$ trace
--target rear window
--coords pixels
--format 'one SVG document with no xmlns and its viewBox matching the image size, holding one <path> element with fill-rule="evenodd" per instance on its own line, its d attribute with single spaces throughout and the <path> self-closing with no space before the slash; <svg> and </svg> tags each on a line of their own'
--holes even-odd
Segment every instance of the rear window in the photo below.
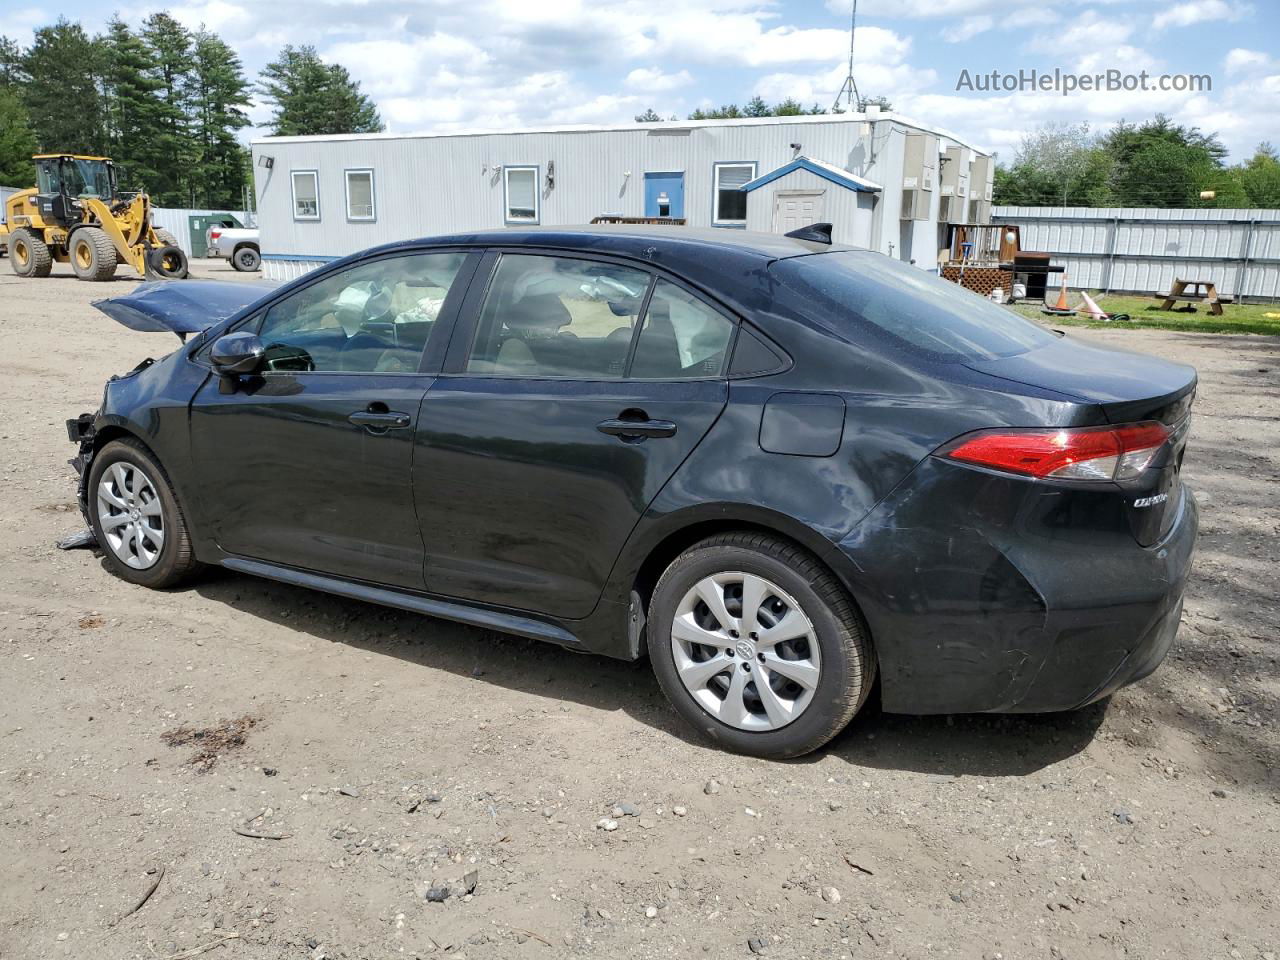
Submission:
<svg viewBox="0 0 1280 960">
<path fill-rule="evenodd" d="M 849 324 L 853 333 L 887 339 L 902 349 L 942 362 L 989 360 L 1014 356 L 1053 342 L 1053 335 L 1026 318 L 925 271 L 873 252 L 853 251 L 795 257 L 775 262 L 770 269 L 779 281 L 812 301 L 815 315 L 827 317 L 839 325 Z"/>
</svg>

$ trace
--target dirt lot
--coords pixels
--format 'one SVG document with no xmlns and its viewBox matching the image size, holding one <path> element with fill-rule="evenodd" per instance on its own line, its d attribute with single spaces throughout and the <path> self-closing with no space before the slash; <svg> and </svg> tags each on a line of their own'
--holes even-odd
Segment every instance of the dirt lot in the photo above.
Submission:
<svg viewBox="0 0 1280 960">
<path fill-rule="evenodd" d="M 213 943 L 211 958 L 749 957 L 1086 957 L 1272 958 L 1280 952 L 1280 668 L 1280 506 L 1280 340 L 1146 331 L 1077 332 L 1198 365 L 1202 384 L 1186 475 L 1202 503 L 1202 534 L 1182 630 L 1170 661 L 1152 677 L 1097 708 L 1058 717 L 890 717 L 869 709 L 825 752 L 790 765 L 732 757 L 691 741 L 643 664 L 623 664 L 230 574 L 212 573 L 188 589 L 158 594 L 115 581 L 89 552 L 56 552 L 54 539 L 80 528 L 62 420 L 98 405 L 103 379 L 176 345 L 164 335 L 130 333 L 87 306 L 105 288 L 71 279 L 17 280 L 0 264 L 0 397 L 7 505 L 0 514 L 0 958 L 180 958 Z M 635 807 L 611 832 L 596 827 L 622 801 Z M 456 894 L 437 904 L 423 895 L 448 883 Z M 200 265 L 202 275 L 236 278 L 227 267 Z M 285 839 L 235 834 L 233 826 Z"/>
</svg>

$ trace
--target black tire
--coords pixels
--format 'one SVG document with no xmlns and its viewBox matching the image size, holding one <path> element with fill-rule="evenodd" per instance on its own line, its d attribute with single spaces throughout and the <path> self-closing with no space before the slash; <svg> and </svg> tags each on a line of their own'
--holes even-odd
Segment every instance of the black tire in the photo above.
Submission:
<svg viewBox="0 0 1280 960">
<path fill-rule="evenodd" d="M 179 246 L 175 237 L 172 233 L 164 229 L 155 228 L 154 233 L 161 246 Z"/>
<path fill-rule="evenodd" d="M 114 276 L 117 265 L 117 251 L 115 245 L 103 230 L 97 227 L 82 227 L 73 234 L 70 241 L 69 254 L 72 267 L 77 277 L 82 280 L 100 282 L 109 280 Z"/>
<path fill-rule="evenodd" d="M 148 449 L 132 437 L 109 442 L 98 452 L 92 463 L 88 488 L 88 505 L 94 533 L 110 570 L 117 576 L 129 582 L 155 589 L 175 586 L 200 567 L 194 556 L 185 517 L 166 472 Z M 141 511 L 155 500 L 160 504 L 159 526 L 163 541 L 153 561 L 144 567 L 132 566 L 123 559 L 110 531 L 119 531 L 122 525 L 112 522 L 114 517 L 129 516 L 128 503 L 136 506 L 139 512 L 132 519 L 142 521 Z M 107 504 L 108 515 L 103 514 L 103 483 L 109 472 L 108 489 L 120 493 L 121 486 L 113 469 L 121 467 L 133 489 L 120 507 Z M 126 531 L 123 553 L 138 558 L 145 550 L 145 544 L 155 547 L 148 533 L 143 539 L 143 545 L 130 548 Z M 154 493 L 154 497 L 147 498 L 147 489 Z M 155 523 L 155 517 L 143 522 Z M 124 526 L 131 527 L 132 523 L 125 521 Z"/>
<path fill-rule="evenodd" d="M 261 264 L 261 257 L 257 248 L 247 245 L 238 247 L 234 250 L 231 259 L 232 265 L 237 271 L 250 272 L 258 270 Z"/>
<path fill-rule="evenodd" d="M 178 246 L 170 244 L 150 251 L 148 258 L 148 266 L 151 272 L 162 279 L 185 279 L 188 274 L 188 262 L 185 254 Z"/>
<path fill-rule="evenodd" d="M 11 233 L 8 240 L 8 253 L 13 271 L 17 276 L 39 278 L 48 277 L 52 269 L 53 259 L 49 248 L 42 238 L 26 228 L 18 228 Z"/>
<path fill-rule="evenodd" d="M 787 541 L 759 533 L 741 532 L 720 535 L 701 542 L 682 553 L 665 571 L 654 590 L 646 626 L 648 652 L 662 690 L 680 714 L 710 740 L 731 751 L 769 759 L 784 759 L 803 755 L 821 747 L 840 732 L 864 704 L 873 686 L 876 666 L 873 648 L 861 617 L 847 593 L 828 569 L 811 553 Z M 773 729 L 750 731 L 725 723 L 699 704 L 681 680 L 673 651 L 672 627 L 679 605 L 688 592 L 708 576 L 736 571 L 766 579 L 794 599 L 811 624 L 820 655 L 818 679 L 808 703 L 794 720 Z M 754 657 L 734 660 L 721 678 L 734 676 L 736 669 L 757 668 L 745 676 L 762 677 Z M 742 657 L 732 646 L 724 651 L 725 656 Z"/>
</svg>

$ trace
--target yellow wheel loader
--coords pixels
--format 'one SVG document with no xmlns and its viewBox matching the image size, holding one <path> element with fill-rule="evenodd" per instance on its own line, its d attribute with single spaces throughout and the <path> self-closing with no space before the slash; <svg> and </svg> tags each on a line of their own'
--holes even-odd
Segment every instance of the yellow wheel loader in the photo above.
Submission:
<svg viewBox="0 0 1280 960">
<path fill-rule="evenodd" d="M 38 186 L 11 194 L 5 202 L 5 222 L 0 224 L 0 244 L 6 247 L 14 274 L 25 277 L 49 277 L 53 262 L 69 262 L 78 279 L 104 282 L 114 276 L 118 264 L 129 264 L 141 277 L 174 279 L 187 277 L 188 259 L 169 233 L 152 227 L 150 199 L 144 192 L 118 190 L 114 165 L 109 158 L 63 154 L 47 154 L 34 157 Z"/>
</svg>

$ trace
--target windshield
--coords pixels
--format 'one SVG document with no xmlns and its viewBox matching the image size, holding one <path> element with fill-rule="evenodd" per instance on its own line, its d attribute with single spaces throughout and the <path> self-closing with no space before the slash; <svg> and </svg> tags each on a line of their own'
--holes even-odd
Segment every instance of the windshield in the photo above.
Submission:
<svg viewBox="0 0 1280 960">
<path fill-rule="evenodd" d="M 72 197 L 94 196 L 106 200 L 111 200 L 114 194 L 110 164 L 105 161 L 75 158 L 41 161 L 38 165 L 39 192 L 45 194 L 63 193 Z"/>
<path fill-rule="evenodd" d="M 849 251 L 789 258 L 775 262 L 770 268 L 779 281 L 810 299 L 823 315 L 849 324 L 861 333 L 892 341 L 896 346 L 937 361 L 960 362 L 1011 357 L 1053 342 L 1053 335 L 1033 322 L 930 273 L 870 251 Z"/>
</svg>

